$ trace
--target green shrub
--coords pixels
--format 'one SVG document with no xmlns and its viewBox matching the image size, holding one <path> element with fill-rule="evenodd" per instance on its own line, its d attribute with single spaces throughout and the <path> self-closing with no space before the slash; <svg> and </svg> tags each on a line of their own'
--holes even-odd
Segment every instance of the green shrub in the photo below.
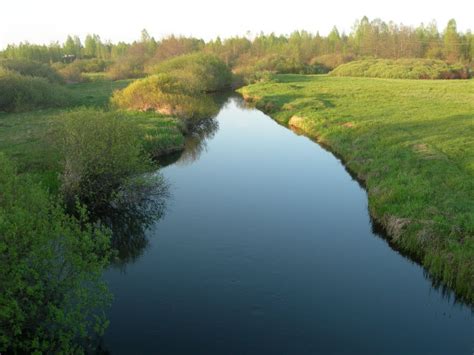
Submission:
<svg viewBox="0 0 474 355">
<path fill-rule="evenodd" d="M 469 77 L 469 71 L 461 65 L 449 64 L 440 60 L 424 59 L 400 59 L 396 60 L 384 59 L 364 59 L 341 65 L 331 72 L 331 75 L 338 76 L 369 77 L 385 78 L 404 79 L 465 79 Z"/>
<path fill-rule="evenodd" d="M 282 55 L 273 54 L 263 57 L 254 59 L 242 65 L 237 65 L 234 69 L 234 73 L 239 77 L 241 82 L 248 85 L 253 83 L 269 81 L 274 74 L 325 74 L 330 70 L 325 66 L 318 62 L 313 62 L 309 64 L 301 62 L 295 58 Z"/>
<path fill-rule="evenodd" d="M 144 111 L 155 111 L 167 115 L 177 116 L 183 118 L 201 118 L 213 116 L 218 110 L 218 106 L 213 102 L 212 98 L 196 90 L 196 86 L 170 74 L 158 74 L 134 82 L 124 89 L 120 91 L 116 91 L 112 97 L 111 102 L 114 107 L 122 109 Z"/>
<path fill-rule="evenodd" d="M 340 54 L 334 53 L 336 54 L 329 54 L 317 56 L 311 59 L 310 64 L 321 67 L 321 74 L 326 73 L 345 63 L 349 62 L 354 60 L 354 57 L 350 55 L 346 55 Z"/>
<path fill-rule="evenodd" d="M 82 74 L 83 73 L 100 73 L 106 71 L 108 68 L 112 63 L 113 62 L 103 60 L 101 59 L 83 59 L 81 60 L 77 60 L 70 64 L 71 65 L 78 67 Z"/>
<path fill-rule="evenodd" d="M 223 90 L 231 87 L 232 81 L 232 73 L 226 64 L 216 56 L 203 53 L 194 53 L 173 58 L 146 69 L 150 74 L 167 74 L 180 81 L 181 86 L 186 85 L 186 91 L 199 92 L 214 92 Z"/>
<path fill-rule="evenodd" d="M 38 77 L 24 76 L 17 73 L 0 68 L 0 111 L 24 111 L 37 108 L 56 107 L 61 107 L 70 103 L 71 98 L 66 89 L 59 85 L 50 83 L 47 79 Z"/>
<path fill-rule="evenodd" d="M 101 210 L 107 208 L 115 193 L 134 176 L 141 174 L 150 169 L 151 163 L 142 149 L 140 134 L 135 125 L 128 121 L 125 116 L 114 112 L 107 112 L 90 109 L 81 109 L 61 114 L 56 120 L 62 122 L 56 133 L 56 138 L 62 161 L 61 190 L 69 209 L 73 209 L 77 199 L 89 208 L 92 212 L 100 214 Z"/>
<path fill-rule="evenodd" d="M 133 79 L 142 77 L 145 75 L 143 67 L 144 67 L 144 63 L 143 59 L 139 57 L 127 56 L 118 59 L 114 64 L 110 66 L 107 73 L 109 78 L 112 80 Z"/>
<path fill-rule="evenodd" d="M 25 76 L 41 77 L 46 79 L 52 83 L 63 83 L 63 79 L 54 68 L 42 63 L 28 60 L 24 59 L 2 59 L 0 62 L 0 67 L 10 71 L 13 71 Z"/>
<path fill-rule="evenodd" d="M 83 59 L 81 60 L 76 60 L 73 62 L 68 64 L 62 63 L 55 63 L 52 65 L 63 79 L 65 81 L 69 83 L 75 83 L 87 81 L 91 80 L 95 82 L 97 77 L 93 74 L 101 73 L 100 80 L 104 80 L 108 78 L 106 78 L 105 72 L 111 64 L 111 62 L 99 59 Z"/>
<path fill-rule="evenodd" d="M 261 83 L 270 82 L 276 73 L 268 70 L 259 70 L 252 66 L 248 66 L 244 67 L 239 67 L 234 70 L 234 75 L 235 79 L 234 80 L 235 84 L 232 86 L 237 88 L 245 85 L 249 85 L 255 83 Z"/>
<path fill-rule="evenodd" d="M 102 333 L 106 325 L 106 319 L 103 311 L 110 301 L 110 296 L 101 278 L 102 271 L 108 265 L 110 237 L 109 232 L 100 227 L 92 226 L 88 221 L 82 208 L 79 219 L 66 215 L 62 207 L 52 199 L 47 191 L 24 176 L 18 177 L 10 162 L 0 153 L 0 347 L 0 353 L 81 353 L 84 340 L 94 332 Z"/>
<path fill-rule="evenodd" d="M 85 81 L 85 80 L 79 67 L 71 64 L 59 63 L 54 63 L 53 66 L 61 76 L 65 82 L 70 83 L 77 83 Z"/>
<path fill-rule="evenodd" d="M 148 70 L 157 73 L 149 77 L 136 81 L 121 91 L 115 92 L 111 100 L 113 106 L 123 109 L 145 111 L 155 111 L 164 114 L 193 119 L 214 116 L 218 111 L 218 107 L 211 97 L 204 94 L 221 90 L 231 87 L 233 76 L 229 69 L 221 60 L 214 56 L 200 53 L 177 57 L 154 66 Z"/>
</svg>

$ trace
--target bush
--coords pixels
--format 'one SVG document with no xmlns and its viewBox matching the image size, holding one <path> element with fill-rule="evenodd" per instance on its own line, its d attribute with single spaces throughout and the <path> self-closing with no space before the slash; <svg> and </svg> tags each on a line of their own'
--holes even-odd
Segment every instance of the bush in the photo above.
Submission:
<svg viewBox="0 0 474 355">
<path fill-rule="evenodd" d="M 81 72 L 82 73 L 100 73 L 106 71 L 111 64 L 113 64 L 109 61 L 107 61 L 100 59 L 84 59 L 80 60 L 77 60 L 70 64 L 71 65 L 77 67 Z"/>
<path fill-rule="evenodd" d="M 173 58 L 146 69 L 150 74 L 167 74 L 172 76 L 179 81 L 181 86 L 186 85 L 186 90 L 196 92 L 214 92 L 223 90 L 231 87 L 232 81 L 232 73 L 226 64 L 216 56 L 203 53 L 194 53 Z"/>
<path fill-rule="evenodd" d="M 247 66 L 245 67 L 239 67 L 234 70 L 234 78 L 235 76 L 233 87 L 237 88 L 245 85 L 249 85 L 255 83 L 261 83 L 270 82 L 273 78 L 276 73 L 268 70 L 259 70 L 252 66 Z"/>
<path fill-rule="evenodd" d="M 118 108 L 132 110 L 147 111 L 152 110 L 163 114 L 192 119 L 210 117 L 217 113 L 219 109 L 211 97 L 204 94 L 225 89 L 232 86 L 232 74 L 229 69 L 221 60 L 214 56 L 201 53 L 179 56 L 148 69 L 152 72 L 158 73 L 147 78 L 136 81 L 121 91 L 115 92 L 111 100 L 112 104 Z"/>
<path fill-rule="evenodd" d="M 46 79 L 52 83 L 63 83 L 63 79 L 54 68 L 42 63 L 28 60 L 24 59 L 4 59 L 0 61 L 0 67 L 10 71 L 13 71 L 25 76 L 41 77 Z"/>
<path fill-rule="evenodd" d="M 90 225 L 82 209 L 78 219 L 66 215 L 61 206 L 51 198 L 47 191 L 27 178 L 17 176 L 15 170 L 4 156 L 0 154 L 0 299 L 0 353 L 80 353 L 86 337 L 95 332 L 102 333 L 106 325 L 106 319 L 103 311 L 110 301 L 110 296 L 101 278 L 102 271 L 108 265 L 109 255 L 110 234 L 102 228 Z"/>
<path fill-rule="evenodd" d="M 134 82 L 124 89 L 120 91 L 116 91 L 112 97 L 111 102 L 114 107 L 123 109 L 143 111 L 155 111 L 163 114 L 192 119 L 197 118 L 211 117 L 218 111 L 218 107 L 209 96 L 203 94 L 196 89 L 196 85 L 187 82 L 178 77 L 168 74 L 158 74 Z"/>
<path fill-rule="evenodd" d="M 143 59 L 138 57 L 127 57 L 129 56 L 120 58 L 112 65 L 110 67 L 107 73 L 110 79 L 112 80 L 133 79 L 143 77 L 145 74 L 143 69 L 144 65 Z"/>
<path fill-rule="evenodd" d="M 59 85 L 50 83 L 47 79 L 38 77 L 24 76 L 14 72 L 5 70 L 0 68 L 0 111 L 23 111 L 37 108 L 56 107 L 61 107 L 66 105 L 71 102 L 71 97 L 63 87 Z"/>
<path fill-rule="evenodd" d="M 107 70 L 111 63 L 100 59 L 85 59 L 81 60 L 77 60 L 69 64 L 61 63 L 57 63 L 53 64 L 53 66 L 61 76 L 63 80 L 69 83 L 76 83 L 81 82 L 88 81 L 91 73 L 102 73 Z"/>
<path fill-rule="evenodd" d="M 61 190 L 64 196 L 68 209 L 73 210 L 77 199 L 95 214 L 99 214 L 107 208 L 114 195 L 132 177 L 148 171 L 151 165 L 147 156 L 143 153 L 139 133 L 134 125 L 123 116 L 115 112 L 107 112 L 90 109 L 80 109 L 75 111 L 61 114 L 57 119 L 61 124 L 56 134 L 56 138 L 62 159 Z"/>
<path fill-rule="evenodd" d="M 313 63 L 307 64 L 297 60 L 296 58 L 280 55 L 273 54 L 260 58 L 255 58 L 244 65 L 237 65 L 233 72 L 240 78 L 242 82 L 248 85 L 249 84 L 271 80 L 273 74 L 325 74 L 330 70 L 320 63 Z"/>
<path fill-rule="evenodd" d="M 65 82 L 70 83 L 77 83 L 85 81 L 81 71 L 80 72 L 80 68 L 71 64 L 57 63 L 56 63 L 52 65 L 54 66 L 54 67 L 61 76 Z"/>
<path fill-rule="evenodd" d="M 470 77 L 469 71 L 461 65 L 451 65 L 440 60 L 422 59 L 400 59 L 396 60 L 382 59 L 366 59 L 356 61 L 341 65 L 331 72 L 331 75 L 339 76 L 369 77 L 403 79 L 465 79 Z"/>
<path fill-rule="evenodd" d="M 311 65 L 320 66 L 321 70 L 321 73 L 326 73 L 345 63 L 347 63 L 354 60 L 354 57 L 352 55 L 334 54 L 327 54 L 312 58 L 310 62 Z"/>
</svg>

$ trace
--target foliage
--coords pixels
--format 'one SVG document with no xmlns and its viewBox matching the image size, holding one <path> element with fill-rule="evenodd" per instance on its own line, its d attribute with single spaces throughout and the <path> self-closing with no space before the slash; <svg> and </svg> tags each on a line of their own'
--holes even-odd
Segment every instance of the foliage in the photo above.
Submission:
<svg viewBox="0 0 474 355">
<path fill-rule="evenodd" d="M 139 132 L 134 124 L 127 121 L 126 117 L 114 112 L 108 112 L 90 109 L 80 109 L 70 112 L 62 113 L 58 119 L 61 123 L 56 132 L 57 145 L 60 151 L 62 169 L 61 182 L 61 190 L 64 196 L 68 209 L 73 210 L 77 199 L 96 214 L 108 206 L 114 195 L 126 182 L 129 178 L 147 171 L 150 167 L 150 163 L 142 149 Z"/>
<path fill-rule="evenodd" d="M 345 55 L 338 53 L 333 54 L 328 54 L 317 56 L 311 59 L 310 63 L 313 65 L 318 65 L 323 68 L 319 74 L 329 73 L 328 72 L 343 64 L 354 60 L 354 56 L 350 55 Z"/>
<path fill-rule="evenodd" d="M 53 193 L 59 190 L 58 176 L 61 171 L 61 156 L 57 150 L 53 132 L 62 124 L 63 118 L 68 112 L 61 109 L 44 110 L 15 113 L 0 113 L 0 150 L 9 156 L 14 158 L 19 171 L 34 176 L 35 180 L 41 181 Z M 157 157 L 168 152 L 181 151 L 184 144 L 184 138 L 177 120 L 154 113 L 124 112 L 125 119 L 136 127 L 139 132 L 143 147 L 150 156 Z M 90 82 L 66 85 L 66 87 L 76 105 L 99 109 L 104 109 L 108 104 L 111 95 L 114 90 L 125 87 L 129 82 L 125 81 L 107 81 L 105 82 Z"/>
<path fill-rule="evenodd" d="M 296 31 L 287 36 L 271 34 L 260 34 L 251 39 L 244 37 L 234 37 L 223 40 L 218 37 L 206 43 L 199 38 L 170 36 L 157 41 L 144 30 L 139 40 L 132 43 L 121 42 L 114 44 L 102 41 L 97 34 L 88 34 L 83 44 L 77 36 L 69 36 L 64 43 L 52 43 L 46 46 L 23 43 L 8 46 L 0 55 L 5 58 L 35 60 L 44 63 L 52 63 L 77 59 L 89 59 L 94 58 L 113 61 L 118 63 L 111 71 L 111 77 L 118 79 L 142 77 L 145 68 L 177 56 L 198 52 L 203 52 L 216 55 L 231 68 L 248 67 L 261 59 L 268 57 L 282 57 L 288 59 L 290 66 L 300 68 L 318 63 L 332 70 L 340 59 L 346 57 L 363 58 L 370 57 L 391 59 L 408 58 L 425 58 L 446 60 L 450 63 L 462 62 L 464 64 L 472 63 L 474 56 L 474 34 L 469 30 L 464 33 L 458 30 L 455 19 L 450 19 L 445 28 L 440 31 L 434 22 L 416 27 L 364 17 L 357 21 L 349 34 L 339 31 L 335 26 L 326 37 L 304 31 Z M 312 59 L 331 55 L 323 61 L 315 61 Z M 299 73 L 306 72 L 299 69 L 290 71 Z"/>
<path fill-rule="evenodd" d="M 62 63 L 55 63 L 51 66 L 56 69 L 65 81 L 69 83 L 76 83 L 80 82 L 87 81 L 90 76 L 86 74 L 98 73 L 102 73 L 107 70 L 111 63 L 110 61 L 106 61 L 101 59 L 79 59 L 81 60 L 76 60 L 68 64 Z"/>
<path fill-rule="evenodd" d="M 168 74 L 157 74 L 134 82 L 124 89 L 120 91 L 116 91 L 111 100 L 112 104 L 118 108 L 130 110 L 147 111 L 155 111 L 167 115 L 171 115 L 186 118 L 196 118 L 209 117 L 214 115 L 218 108 L 211 98 L 198 91 L 195 86 L 178 77 Z"/>
<path fill-rule="evenodd" d="M 139 78 L 144 76 L 144 67 L 145 59 L 137 55 L 130 55 L 118 59 L 114 64 L 109 67 L 108 74 L 109 78 L 113 80 L 130 79 Z"/>
<path fill-rule="evenodd" d="M 43 78 L 28 76 L 24 76 L 17 73 L 0 68 L 0 111 L 24 111 L 37 108 L 56 107 L 66 106 L 70 102 L 71 98 L 65 88 L 57 84 L 53 84 Z"/>
<path fill-rule="evenodd" d="M 74 62 L 70 64 L 58 63 L 54 63 L 52 66 L 59 74 L 63 79 L 66 83 L 70 84 L 73 83 L 77 83 L 85 81 L 81 71 L 79 67 L 74 65 Z"/>
<path fill-rule="evenodd" d="M 109 304 L 110 297 L 105 285 L 101 279 L 101 274 L 109 259 L 109 233 L 102 228 L 88 223 L 84 210 L 80 209 L 79 219 L 67 216 L 61 206 L 51 198 L 47 191 L 27 178 L 17 176 L 11 164 L 4 156 L 0 156 L 0 269 L 0 351 L 16 353 L 80 353 L 89 336 L 95 333 L 102 333 L 106 324 L 103 308 Z"/>
<path fill-rule="evenodd" d="M 257 106 L 270 113 L 275 119 L 284 124 L 290 123 L 327 146 L 345 161 L 346 166 L 365 182 L 369 195 L 369 206 L 372 216 L 389 230 L 390 243 L 419 260 L 435 278 L 455 289 L 459 295 L 474 302 L 474 214 L 472 202 L 474 198 L 474 147 L 473 143 L 474 81 L 423 81 L 315 76 L 279 75 L 274 81 L 241 88 L 244 97 L 255 100 Z"/>
<path fill-rule="evenodd" d="M 144 72 L 145 64 L 152 57 L 156 50 L 157 44 L 155 40 L 149 36 L 145 29 L 142 33 L 142 38 L 140 42 L 133 44 L 126 49 L 124 55 L 118 58 L 114 64 L 110 67 L 108 72 L 109 76 L 112 80 L 125 79 L 129 79 L 142 77 L 146 74 Z"/>
<path fill-rule="evenodd" d="M 115 93 L 111 100 L 113 105 L 118 108 L 132 110 L 147 111 L 151 110 L 168 115 L 173 115 L 183 118 L 198 118 L 211 117 L 218 111 L 218 107 L 209 96 L 203 94 L 221 90 L 231 87 L 232 79 L 232 74 L 227 66 L 215 56 L 199 53 L 177 57 L 154 66 L 148 70 L 157 74 L 134 82 L 123 90 Z"/>
<path fill-rule="evenodd" d="M 180 81 L 181 86 L 185 85 L 185 92 L 213 92 L 222 90 L 230 87 L 232 80 L 232 74 L 227 65 L 222 61 L 213 55 L 201 53 L 196 53 L 176 57 L 148 68 L 148 72 L 154 74 L 168 74 Z"/>
<path fill-rule="evenodd" d="M 183 55 L 188 54 L 202 50 L 205 44 L 203 40 L 193 38 L 183 37 L 169 36 L 160 41 L 158 45 L 155 53 L 149 64 L 155 64 L 169 59 L 175 57 Z"/>
<path fill-rule="evenodd" d="M 42 63 L 28 60 L 24 59 L 4 59 L 0 61 L 0 67 L 10 71 L 14 71 L 22 75 L 27 76 L 39 77 L 47 79 L 50 83 L 62 83 L 63 81 L 61 77 L 54 69 L 47 65 Z"/>
<path fill-rule="evenodd" d="M 400 59 L 396 60 L 384 59 L 368 59 L 364 60 L 360 60 L 341 65 L 331 72 L 331 75 L 338 76 L 369 77 L 403 79 L 467 79 L 470 75 L 467 69 L 461 65 L 451 65 L 440 60 L 420 59 Z"/>
</svg>

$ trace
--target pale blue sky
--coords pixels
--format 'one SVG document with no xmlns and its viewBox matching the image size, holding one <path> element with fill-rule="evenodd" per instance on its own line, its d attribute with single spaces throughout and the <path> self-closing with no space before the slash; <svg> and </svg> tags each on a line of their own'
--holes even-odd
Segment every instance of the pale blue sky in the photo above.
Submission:
<svg viewBox="0 0 474 355">
<path fill-rule="evenodd" d="M 194 1 L 184 0 L 153 1 L 147 0 L 81 0 L 77 1 L 55 0 L 0 0 L 0 49 L 8 43 L 24 41 L 35 43 L 63 42 L 68 34 L 77 34 L 83 39 L 87 33 L 98 33 L 102 39 L 115 42 L 120 40 L 131 41 L 138 39 L 141 29 L 145 28 L 157 39 L 170 34 L 192 35 L 206 39 L 236 35 L 243 35 L 248 31 L 254 34 L 262 31 L 267 33 L 272 32 L 285 34 L 300 29 L 327 34 L 335 24 L 341 31 L 349 32 L 355 20 L 365 15 L 372 19 L 378 17 L 386 21 L 402 22 L 408 25 L 416 25 L 436 20 L 440 28 L 444 28 L 450 18 L 456 18 L 460 30 L 474 29 L 474 0 L 451 0 L 447 1 L 429 0 L 394 0 L 390 1 L 378 0 L 329 0 L 325 1 L 307 0 L 265 1 L 251 0 L 229 1 L 198 0 Z"/>
</svg>

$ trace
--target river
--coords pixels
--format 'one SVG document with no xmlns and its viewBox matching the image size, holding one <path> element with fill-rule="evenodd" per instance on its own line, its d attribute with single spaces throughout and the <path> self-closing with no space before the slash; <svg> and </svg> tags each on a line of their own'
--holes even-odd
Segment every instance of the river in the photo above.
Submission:
<svg viewBox="0 0 474 355">
<path fill-rule="evenodd" d="M 474 314 L 472 308 L 456 301 L 451 292 L 434 287 L 420 266 L 391 248 L 373 225 L 368 212 L 367 193 L 350 175 L 336 157 L 307 138 L 279 125 L 259 110 L 245 108 L 240 98 L 232 96 L 221 110 L 213 126 L 199 137 L 189 141 L 187 149 L 178 161 L 160 170 L 169 184 L 170 194 L 163 217 L 147 229 L 143 249 L 120 267 L 110 268 L 105 277 L 115 298 L 109 313 L 110 325 L 104 340 L 104 347 L 113 354 L 339 354 L 343 353 L 406 354 L 472 354 L 474 350 Z"/>
</svg>

